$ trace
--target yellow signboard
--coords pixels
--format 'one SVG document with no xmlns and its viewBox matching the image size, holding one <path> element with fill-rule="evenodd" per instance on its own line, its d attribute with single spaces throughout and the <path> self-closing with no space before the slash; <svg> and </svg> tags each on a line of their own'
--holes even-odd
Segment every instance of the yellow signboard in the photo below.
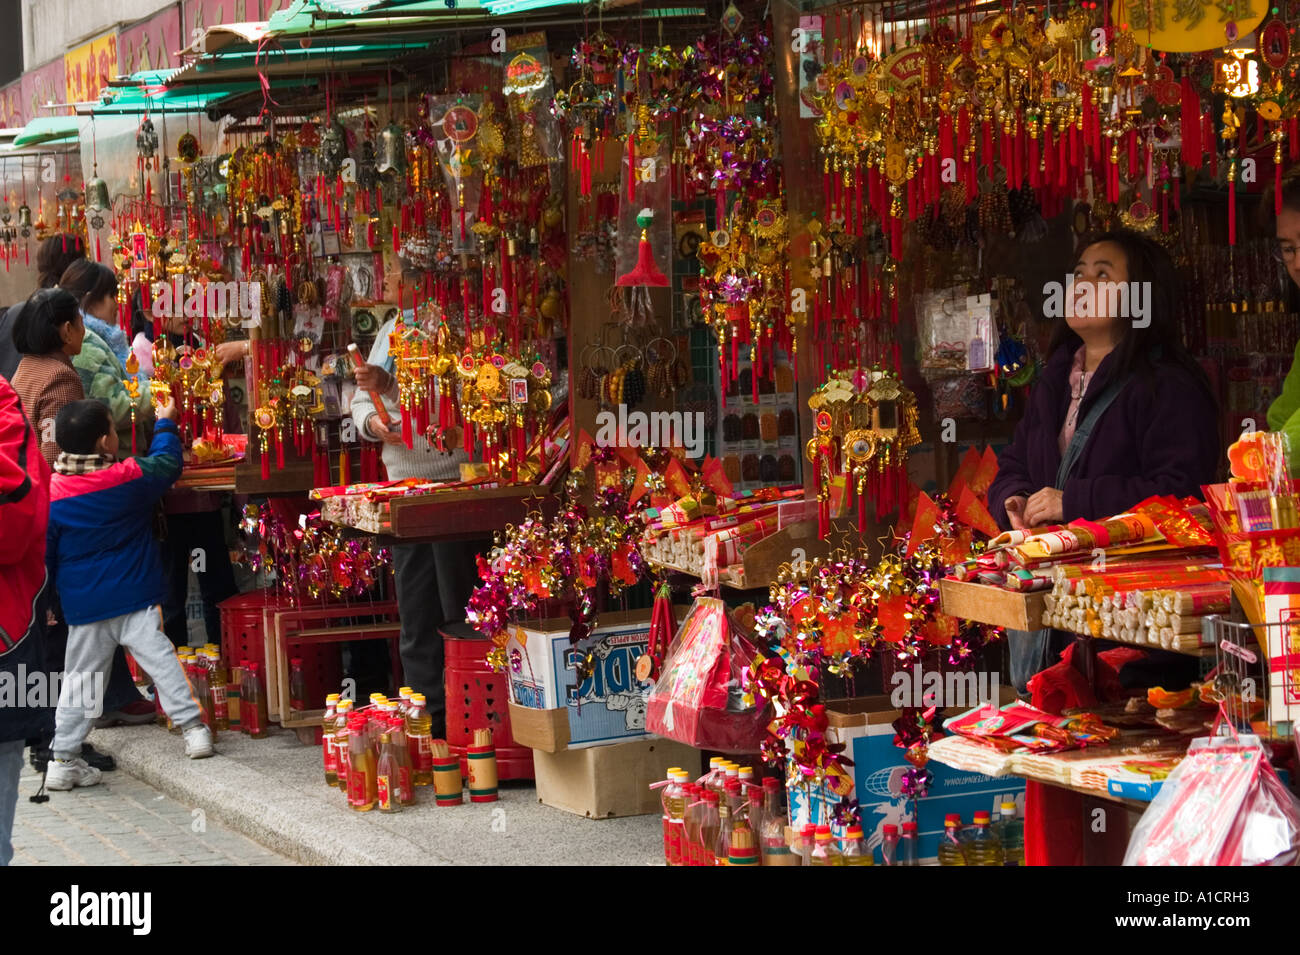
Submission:
<svg viewBox="0 0 1300 955">
<path fill-rule="evenodd" d="M 1113 0 L 1112 22 L 1128 26 L 1137 41 L 1160 51 L 1177 52 L 1197 52 L 1224 48 L 1257 28 L 1268 13 L 1270 0 Z"/>
<path fill-rule="evenodd" d="M 98 99 L 102 89 L 108 81 L 115 78 L 118 72 L 117 33 L 113 31 L 93 40 L 65 54 L 64 61 L 66 80 L 66 93 L 69 102 L 85 102 Z"/>
</svg>

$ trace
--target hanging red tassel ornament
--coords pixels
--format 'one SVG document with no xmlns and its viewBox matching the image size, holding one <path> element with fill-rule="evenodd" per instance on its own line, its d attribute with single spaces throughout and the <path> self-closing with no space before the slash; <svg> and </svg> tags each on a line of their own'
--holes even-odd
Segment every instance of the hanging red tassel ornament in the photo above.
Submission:
<svg viewBox="0 0 1300 955">
<path fill-rule="evenodd" d="M 1192 169 L 1198 169 L 1203 161 L 1201 142 L 1201 110 L 1200 99 L 1192 83 L 1190 76 L 1184 75 L 1180 85 L 1181 121 L 1180 119 L 1181 153 L 1183 164 Z"/>
<path fill-rule="evenodd" d="M 1230 152 L 1230 158 L 1228 170 L 1228 196 L 1229 200 L 1228 217 L 1228 244 L 1234 247 L 1236 243 L 1236 192 L 1237 166 L 1236 153 L 1235 149 Z"/>
<path fill-rule="evenodd" d="M 629 272 L 617 279 L 616 285 L 620 287 L 637 287 L 641 286 L 666 287 L 671 283 L 657 266 L 648 236 L 648 228 L 653 220 L 653 211 L 647 208 L 642 210 L 636 218 L 637 225 L 642 230 L 638 246 L 638 260 L 636 266 Z"/>
<path fill-rule="evenodd" d="M 1274 171 L 1275 175 L 1274 192 L 1274 208 L 1275 216 L 1281 214 L 1282 210 L 1282 175 L 1281 146 L 1279 141 L 1275 149 L 1274 160 Z"/>
</svg>

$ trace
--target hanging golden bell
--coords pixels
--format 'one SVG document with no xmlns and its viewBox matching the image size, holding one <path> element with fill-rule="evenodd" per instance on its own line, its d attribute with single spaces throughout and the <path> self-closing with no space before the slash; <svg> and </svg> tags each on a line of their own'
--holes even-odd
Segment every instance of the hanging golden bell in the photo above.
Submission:
<svg viewBox="0 0 1300 955">
<path fill-rule="evenodd" d="M 92 209 L 106 210 L 111 208 L 111 203 L 107 182 L 101 178 L 96 176 L 86 183 L 86 207 Z"/>
<path fill-rule="evenodd" d="M 405 131 L 401 126 L 395 123 L 391 123 L 380 132 L 376 160 L 376 168 L 381 173 L 386 173 L 391 170 L 400 175 L 405 172 L 406 164 Z"/>
<path fill-rule="evenodd" d="M 30 206 L 24 203 L 18 209 L 18 225 L 23 228 L 29 228 L 33 226 Z"/>
</svg>

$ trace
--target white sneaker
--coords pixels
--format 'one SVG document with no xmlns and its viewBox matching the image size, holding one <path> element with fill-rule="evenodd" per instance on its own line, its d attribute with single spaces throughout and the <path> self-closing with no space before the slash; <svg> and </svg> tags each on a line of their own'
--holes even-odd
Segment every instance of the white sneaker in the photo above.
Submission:
<svg viewBox="0 0 1300 955">
<path fill-rule="evenodd" d="M 99 769 L 89 766 L 84 759 L 79 757 L 72 760 L 63 760 L 51 759 L 48 764 L 44 787 L 49 790 L 62 791 L 70 790 L 74 788 L 94 786 L 100 783 L 102 774 Z"/>
<path fill-rule="evenodd" d="M 192 759 L 206 758 L 214 755 L 211 732 L 207 726 L 202 723 L 185 730 L 183 734 L 186 756 Z"/>
</svg>

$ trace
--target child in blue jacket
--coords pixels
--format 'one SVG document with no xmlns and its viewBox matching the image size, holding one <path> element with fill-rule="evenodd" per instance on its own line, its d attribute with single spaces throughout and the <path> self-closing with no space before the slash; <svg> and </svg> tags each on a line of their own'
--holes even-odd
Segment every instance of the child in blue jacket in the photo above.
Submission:
<svg viewBox="0 0 1300 955">
<path fill-rule="evenodd" d="M 166 712 L 183 731 L 186 753 L 192 759 L 213 755 L 211 734 L 201 720 L 200 708 L 162 626 L 160 607 L 167 594 L 167 579 L 151 528 L 155 505 L 182 473 L 182 452 L 172 402 L 161 408 L 149 454 L 116 462 L 119 440 L 107 407 L 96 400 L 83 400 L 67 404 L 55 418 L 55 437 L 60 449 L 50 486 L 50 514 L 47 535 L 47 562 L 69 625 L 64 677 L 56 717 L 56 732 L 46 782 L 47 789 L 62 790 L 99 783 L 101 773 L 81 759 L 81 746 L 103 702 L 86 688 L 103 686 L 117 646 L 124 646 L 152 679 Z"/>
</svg>

